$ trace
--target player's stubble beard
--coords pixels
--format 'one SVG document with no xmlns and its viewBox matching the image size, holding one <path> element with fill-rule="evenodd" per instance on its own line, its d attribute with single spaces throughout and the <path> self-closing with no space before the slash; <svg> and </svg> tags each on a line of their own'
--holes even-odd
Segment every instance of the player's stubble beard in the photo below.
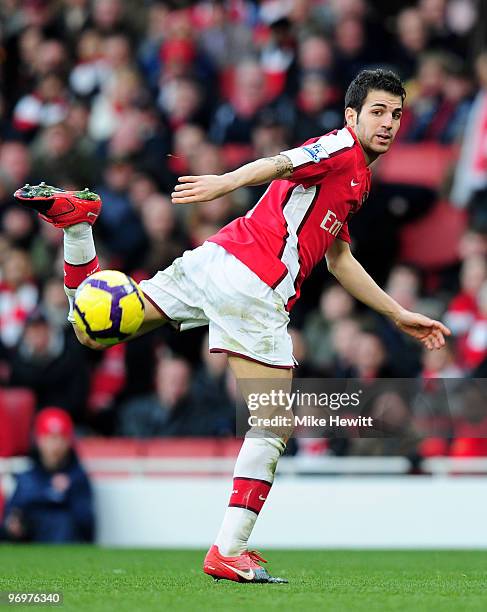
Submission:
<svg viewBox="0 0 487 612">
<path fill-rule="evenodd" d="M 388 152 L 394 140 L 394 135 L 391 134 L 391 138 L 388 144 L 387 148 L 383 147 L 375 147 L 373 140 L 376 134 L 375 132 L 369 137 L 368 137 L 362 133 L 362 125 L 360 125 L 359 117 L 357 114 L 356 125 L 351 129 L 354 129 L 356 135 L 364 152 L 367 161 L 367 165 L 369 165 L 382 155 Z"/>
</svg>

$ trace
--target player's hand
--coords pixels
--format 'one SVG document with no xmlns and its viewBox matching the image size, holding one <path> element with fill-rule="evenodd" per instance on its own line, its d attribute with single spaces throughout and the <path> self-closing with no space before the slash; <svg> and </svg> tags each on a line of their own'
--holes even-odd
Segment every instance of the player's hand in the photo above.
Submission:
<svg viewBox="0 0 487 612">
<path fill-rule="evenodd" d="M 174 204 L 197 203 L 210 201 L 218 198 L 230 192 L 234 189 L 229 183 L 228 178 L 224 175 L 202 175 L 200 176 L 183 176 L 178 178 L 178 183 L 175 187 L 171 197 Z"/>
<path fill-rule="evenodd" d="M 440 322 L 429 318 L 421 314 L 403 310 L 394 321 L 400 330 L 418 340 L 429 350 L 438 349 L 442 348 L 445 344 L 445 336 L 451 336 L 451 330 Z"/>
</svg>

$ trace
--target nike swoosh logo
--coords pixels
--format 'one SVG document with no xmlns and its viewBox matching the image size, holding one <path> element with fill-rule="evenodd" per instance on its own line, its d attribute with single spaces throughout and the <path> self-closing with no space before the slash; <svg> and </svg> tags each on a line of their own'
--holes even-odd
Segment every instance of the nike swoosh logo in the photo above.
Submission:
<svg viewBox="0 0 487 612">
<path fill-rule="evenodd" d="M 98 215 L 92 212 L 87 212 L 87 216 L 90 216 L 97 217 Z"/>
<path fill-rule="evenodd" d="M 246 580 L 250 580 L 249 581 L 253 579 L 255 575 L 253 570 L 252 569 L 246 570 L 248 571 L 241 570 L 226 564 L 223 562 L 221 562 L 222 565 L 230 569 L 240 576 Z"/>
<path fill-rule="evenodd" d="M 351 186 L 354 187 L 359 185 L 359 182 L 354 182 L 353 178 L 351 181 Z"/>
<path fill-rule="evenodd" d="M 261 495 L 259 495 L 259 500 L 264 501 L 266 500 L 266 497 L 264 497 Z"/>
</svg>

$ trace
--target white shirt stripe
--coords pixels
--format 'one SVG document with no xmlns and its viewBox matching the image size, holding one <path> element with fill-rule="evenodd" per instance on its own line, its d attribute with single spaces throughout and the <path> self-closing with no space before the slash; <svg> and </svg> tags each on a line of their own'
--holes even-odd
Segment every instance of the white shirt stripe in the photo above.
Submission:
<svg viewBox="0 0 487 612">
<path fill-rule="evenodd" d="M 313 202 L 317 189 L 316 185 L 305 189 L 302 185 L 298 185 L 294 190 L 288 202 L 283 209 L 283 213 L 286 223 L 288 235 L 282 256 L 281 261 L 287 266 L 288 272 L 285 277 L 275 289 L 283 299 L 285 304 L 294 295 L 295 291 L 294 283 L 299 273 L 300 267 L 298 248 L 298 237 L 297 233 L 300 225 Z"/>
</svg>

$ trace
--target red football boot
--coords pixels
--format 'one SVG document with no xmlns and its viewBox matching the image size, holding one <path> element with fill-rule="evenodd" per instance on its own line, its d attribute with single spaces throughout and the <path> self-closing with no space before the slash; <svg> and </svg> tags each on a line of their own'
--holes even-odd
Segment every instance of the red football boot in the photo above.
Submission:
<svg viewBox="0 0 487 612">
<path fill-rule="evenodd" d="M 248 551 L 236 557 L 226 557 L 221 555 L 217 546 L 213 545 L 209 550 L 205 558 L 203 569 L 205 573 L 211 576 L 216 580 L 225 579 L 239 582 L 260 583 L 287 583 L 288 581 L 284 579 L 270 576 L 265 568 L 261 567 L 258 562 L 267 562 L 255 551 Z"/>
<path fill-rule="evenodd" d="M 41 218 L 59 228 L 67 227 L 82 222 L 86 222 L 93 225 L 100 213 L 102 203 L 100 197 L 87 189 L 80 191 L 68 191 L 47 185 L 42 181 L 39 185 L 32 186 L 28 184 L 14 192 L 14 196 L 18 203 L 22 205 L 37 211 Z"/>
</svg>

